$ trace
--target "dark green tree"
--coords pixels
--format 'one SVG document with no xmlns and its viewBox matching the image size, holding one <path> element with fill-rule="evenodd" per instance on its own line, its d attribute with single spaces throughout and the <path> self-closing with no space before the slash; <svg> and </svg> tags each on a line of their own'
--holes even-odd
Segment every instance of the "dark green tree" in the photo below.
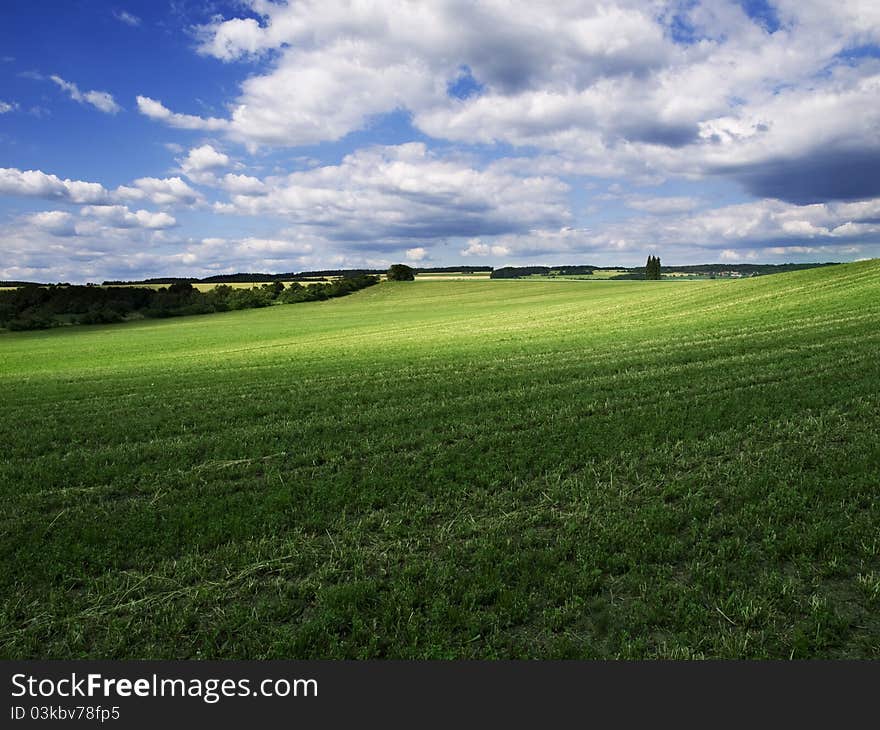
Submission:
<svg viewBox="0 0 880 730">
<path fill-rule="evenodd" d="M 176 281 L 168 286 L 168 292 L 180 296 L 191 296 L 196 290 L 189 281 Z"/>
<path fill-rule="evenodd" d="M 392 264 L 387 272 L 387 279 L 390 281 L 413 281 L 415 278 L 415 270 L 407 265 L 401 264 Z"/>
<path fill-rule="evenodd" d="M 261 288 L 268 297 L 272 299 L 277 299 L 284 290 L 285 288 L 284 284 L 279 281 L 275 281 L 269 284 L 263 284 Z"/>
<path fill-rule="evenodd" d="M 645 272 L 645 280 L 661 280 L 661 266 L 659 257 L 653 256 L 649 256 L 646 263 Z"/>
</svg>

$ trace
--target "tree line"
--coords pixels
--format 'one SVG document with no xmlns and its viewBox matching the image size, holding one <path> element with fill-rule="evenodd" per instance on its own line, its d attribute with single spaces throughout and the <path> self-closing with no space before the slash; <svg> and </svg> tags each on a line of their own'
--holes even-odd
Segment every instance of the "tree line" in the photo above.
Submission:
<svg viewBox="0 0 880 730">
<path fill-rule="evenodd" d="M 584 265 L 566 265 L 564 266 L 527 266 L 515 267 L 511 266 L 494 269 L 490 275 L 490 279 L 503 279 L 527 277 L 533 275 L 592 275 L 594 271 L 603 267 Z"/>
<path fill-rule="evenodd" d="M 379 276 L 363 275 L 328 282 L 305 285 L 295 282 L 287 284 L 277 281 L 250 288 L 234 288 L 223 283 L 203 293 L 184 280 L 158 289 L 142 287 L 101 287 L 93 285 L 28 285 L 11 291 L 0 291 L 0 326 L 12 330 L 46 329 L 69 324 L 104 324 L 142 318 L 159 318 L 210 313 L 329 299 L 346 295 L 378 283 Z"/>
<path fill-rule="evenodd" d="M 379 275 L 386 272 L 381 269 L 332 269 L 330 270 L 320 270 L 271 274 L 263 273 L 247 273 L 219 274 L 202 278 L 188 277 L 157 277 L 131 281 L 119 280 L 108 280 L 103 282 L 103 286 L 138 285 L 168 285 L 180 282 L 188 282 L 193 284 L 204 283 L 270 283 L 276 281 L 312 281 L 335 277 L 356 278 L 365 275 Z M 472 273 L 493 271 L 491 266 L 452 266 L 448 267 L 410 267 L 414 273 Z M 9 286 L 21 285 L 25 283 L 8 283 Z"/>
</svg>

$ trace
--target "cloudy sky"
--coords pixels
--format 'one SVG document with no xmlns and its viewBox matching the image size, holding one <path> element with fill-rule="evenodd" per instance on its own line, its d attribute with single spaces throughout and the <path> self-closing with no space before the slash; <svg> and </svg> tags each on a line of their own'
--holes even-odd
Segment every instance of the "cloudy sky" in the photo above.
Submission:
<svg viewBox="0 0 880 730">
<path fill-rule="evenodd" d="M 880 256 L 880 4 L 875 0 L 552 0 L 377 0 L 215 0 L 6 0 L 0 15 L 0 279 L 59 281 L 368 266 L 381 268 L 399 260 L 420 265 L 639 264 L 652 252 L 666 263 L 840 261 Z"/>
</svg>

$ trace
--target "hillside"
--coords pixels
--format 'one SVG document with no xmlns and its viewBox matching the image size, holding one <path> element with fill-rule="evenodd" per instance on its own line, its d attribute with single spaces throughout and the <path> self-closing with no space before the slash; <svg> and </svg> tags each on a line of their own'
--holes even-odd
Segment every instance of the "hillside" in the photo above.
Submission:
<svg viewBox="0 0 880 730">
<path fill-rule="evenodd" d="M 0 335 L 2 524 L 0 535 L 0 655 L 5 658 L 362 657 L 880 657 L 880 444 L 880 261 L 871 261 L 738 281 L 642 282 L 440 281 L 385 283 L 342 299 L 213 315 Z"/>
</svg>

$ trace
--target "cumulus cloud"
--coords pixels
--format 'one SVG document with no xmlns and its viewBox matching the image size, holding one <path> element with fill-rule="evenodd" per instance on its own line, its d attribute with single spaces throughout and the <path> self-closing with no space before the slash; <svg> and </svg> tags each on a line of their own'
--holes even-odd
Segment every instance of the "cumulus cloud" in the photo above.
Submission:
<svg viewBox="0 0 880 730">
<path fill-rule="evenodd" d="M 481 170 L 462 161 L 443 159 L 432 153 L 421 143 L 363 149 L 345 157 L 339 165 L 320 167 L 264 180 L 264 195 L 233 193 L 229 202 L 215 205 L 217 212 L 245 215 L 278 217 L 336 240 L 359 241 L 372 245 L 377 241 L 386 241 L 388 247 L 397 247 L 400 239 L 439 239 L 449 237 L 497 234 L 567 221 L 570 216 L 566 200 L 568 186 L 555 178 L 538 176 L 520 177 L 495 170 L 490 166 Z"/>
<path fill-rule="evenodd" d="M 81 203 L 100 204 L 109 202 L 110 194 L 101 184 L 67 179 L 62 180 L 53 174 L 48 174 L 38 170 L 29 170 L 23 171 L 16 168 L 0 168 L 0 194 L 42 198 L 73 203 Z"/>
<path fill-rule="evenodd" d="M 252 0 L 250 10 L 261 17 L 219 19 L 199 29 L 202 53 L 227 61 L 279 51 L 270 72 L 248 78 L 232 107 L 227 130 L 235 138 L 252 143 L 291 146 L 336 139 L 365 125 L 372 116 L 402 108 L 420 112 L 446 100 L 449 83 L 461 75 L 461 67 L 468 67 L 482 86 L 501 95 L 561 83 L 580 89 L 605 76 L 642 75 L 666 62 L 672 48 L 650 10 L 629 2 L 619 5 L 558 4 L 546 9 L 527 2 L 466 4 L 451 1 L 426 4 L 399 2 L 351 4 L 315 1 L 281 4 Z M 207 120 L 176 114 L 159 105 L 151 110 L 144 105 L 143 112 L 172 124 L 181 115 L 190 128 L 205 128 Z"/>
<path fill-rule="evenodd" d="M 751 193 L 798 203 L 866 198 L 877 194 L 876 164 L 880 156 L 878 85 L 880 70 L 874 58 L 846 55 L 853 49 L 879 42 L 880 18 L 873 4 L 852 0 L 834 3 L 781 1 L 763 14 L 732 0 L 670 4 L 618 0 L 613 2 L 535 4 L 524 0 L 464 4 L 451 0 L 418 5 L 400 0 L 354 4 L 319 0 L 288 3 L 248 0 L 248 17 L 218 18 L 198 29 L 201 53 L 225 62 L 264 56 L 269 66 L 245 80 L 226 120 L 173 113 L 158 102 L 139 97 L 142 112 L 179 128 L 220 130 L 249 145 L 295 146 L 337 139 L 368 124 L 374 116 L 405 108 L 416 127 L 434 137 L 466 143 L 501 143 L 544 151 L 543 165 L 556 165 L 554 174 L 625 175 L 652 178 L 717 175 L 737 180 Z M 463 98 L 448 91 L 464 71 L 474 91 Z"/>
<path fill-rule="evenodd" d="M 4 262 L 0 264 L 0 277 L 30 280 L 84 282 L 115 278 L 132 278 L 180 263 L 180 250 L 186 243 L 172 234 L 177 221 L 167 213 L 142 210 L 132 210 L 125 206 L 102 206 L 84 205 L 78 211 L 50 210 L 17 217 L 0 225 L 0 238 L 4 243 Z"/>
<path fill-rule="evenodd" d="M 175 218 L 164 212 L 152 212 L 145 210 L 130 211 L 127 206 L 116 205 L 112 206 L 86 206 L 81 211 L 81 216 L 92 218 L 104 225 L 115 228 L 143 228 L 156 230 L 169 228 L 176 225 Z"/>
<path fill-rule="evenodd" d="M 176 205 L 193 205 L 202 200 L 202 196 L 178 176 L 168 178 L 161 178 L 147 177 L 136 179 L 131 187 L 120 188 L 119 197 L 132 200 L 147 199 L 157 205 L 165 206 Z"/>
<path fill-rule="evenodd" d="M 566 226 L 469 239 L 459 252 L 461 256 L 487 258 L 490 262 L 509 261 L 554 264 L 562 260 L 599 263 L 639 264 L 646 251 L 661 251 L 665 260 L 675 262 L 696 262 L 774 260 L 840 260 L 859 254 L 880 254 L 880 202 L 879 198 L 851 203 L 831 203 L 800 206 L 771 199 L 705 209 L 687 215 L 649 214 L 592 227 Z"/>
<path fill-rule="evenodd" d="M 66 203 L 106 206 L 133 201 L 147 200 L 159 206 L 192 205 L 201 202 L 202 196 L 179 177 L 163 178 L 146 177 L 135 180 L 131 186 L 120 186 L 113 190 L 109 190 L 99 183 L 66 179 L 38 170 L 20 170 L 16 168 L 0 168 L 0 194 L 39 198 Z"/>
<path fill-rule="evenodd" d="M 511 254 L 511 248 L 506 245 L 498 245 L 500 244 L 491 245 L 484 243 L 478 238 L 472 238 L 467 241 L 467 246 L 459 252 L 463 256 L 478 256 L 483 257 L 490 256 L 503 257 Z"/>
<path fill-rule="evenodd" d="M 216 150 L 211 144 L 206 144 L 199 147 L 191 149 L 182 164 L 183 169 L 186 171 L 202 172 L 228 166 L 230 163 L 230 158 L 225 154 Z"/>
<path fill-rule="evenodd" d="M 259 179 L 255 177 L 240 174 L 226 173 L 222 179 L 220 186 L 228 192 L 234 195 L 246 196 L 253 195 L 263 195 L 267 193 L 267 187 L 265 183 Z"/>
<path fill-rule="evenodd" d="M 18 108 L 18 104 L 14 102 L 10 103 L 0 100 L 0 114 L 8 113 L 14 111 Z"/>
<path fill-rule="evenodd" d="M 413 262 L 420 262 L 427 258 L 429 254 L 426 248 L 422 247 L 416 247 L 405 250 L 406 259 Z"/>
<path fill-rule="evenodd" d="M 90 91 L 82 92 L 76 84 L 65 80 L 59 76 L 52 74 L 49 78 L 64 91 L 75 101 L 79 103 L 92 105 L 102 112 L 115 115 L 122 109 L 116 102 L 111 94 L 107 92 L 94 90 Z"/>
<path fill-rule="evenodd" d="M 29 216 L 25 219 L 34 227 L 56 236 L 71 236 L 76 235 L 76 218 L 68 212 L 62 211 L 43 211 Z"/>
<path fill-rule="evenodd" d="M 182 172 L 189 178 L 195 182 L 203 184 L 215 184 L 217 171 L 230 165 L 231 161 L 228 155 L 219 151 L 209 144 L 191 149 L 185 158 L 179 160 Z"/>
<path fill-rule="evenodd" d="M 55 236 L 86 236 L 97 233 L 104 229 L 124 229 L 139 228 L 153 230 L 167 229 L 176 226 L 176 220 L 166 213 L 143 210 L 132 211 L 126 206 L 117 205 L 113 206 L 85 206 L 80 209 L 80 218 L 66 211 L 45 211 L 26 216 L 24 220 L 35 228 Z"/>
<path fill-rule="evenodd" d="M 61 211 L 47 211 L 18 218 L 8 223 L 0 223 L 0 240 L 4 241 L 4 258 L 0 265 L 0 279 L 83 282 L 110 279 L 132 279 L 155 275 L 188 275 L 203 276 L 247 270 L 276 271 L 298 270 L 319 265 L 368 266 L 367 260 L 336 251 L 326 242 L 291 231 L 281 231 L 274 237 L 224 237 L 190 238 L 182 237 L 168 214 L 129 210 L 126 206 L 100 207 L 83 206 L 77 214 Z M 369 265 L 388 266 L 387 262 L 373 261 Z"/>
</svg>

